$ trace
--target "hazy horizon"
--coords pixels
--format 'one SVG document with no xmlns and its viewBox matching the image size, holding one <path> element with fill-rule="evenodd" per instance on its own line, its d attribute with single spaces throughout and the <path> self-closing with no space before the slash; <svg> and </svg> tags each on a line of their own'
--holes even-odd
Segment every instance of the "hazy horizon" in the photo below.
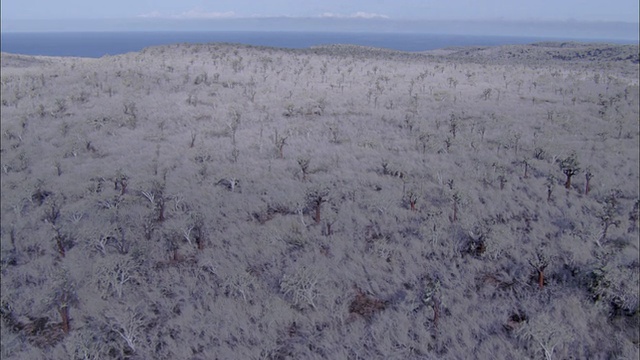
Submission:
<svg viewBox="0 0 640 360">
<path fill-rule="evenodd" d="M 1 27 L 3 32 L 98 31 L 265 31 L 394 32 L 492 36 L 529 36 L 542 37 L 638 40 L 638 2 L 631 0 L 610 0 L 606 4 L 593 0 L 569 0 L 561 2 L 546 0 L 530 3 L 489 0 L 478 2 L 463 0 L 437 1 L 399 0 L 392 3 L 356 0 L 346 2 L 334 0 L 312 0 L 301 3 L 289 0 L 269 0 L 257 2 L 252 0 L 223 0 L 210 3 L 194 0 L 175 2 L 164 0 L 149 2 L 115 0 L 108 3 L 90 3 L 74 0 L 63 0 L 52 2 L 37 0 L 8 0 L 2 2 Z"/>
<path fill-rule="evenodd" d="M 601 39 L 638 41 L 638 23 L 595 21 L 520 21 L 498 20 L 493 21 L 483 20 L 396 20 L 383 18 L 371 19 L 309 17 L 305 18 L 274 17 L 270 18 L 189 19 L 145 18 L 112 19 L 36 20 L 2 20 L 2 31 L 7 33 L 14 32 L 100 32 L 123 31 L 281 31 L 304 32 L 357 32 L 380 33 L 411 33 L 461 35 L 530 37 L 549 37 L 565 39 Z"/>
<path fill-rule="evenodd" d="M 304 18 L 381 19 L 404 20 L 492 20 L 501 19 L 519 21 L 563 21 L 571 19 L 578 21 L 609 21 L 638 22 L 638 2 L 633 0 L 608 0 L 605 7 L 601 1 L 591 0 L 565 0 L 561 2 L 549 0 L 541 0 L 534 3 L 517 1 L 506 3 L 500 0 L 485 0 L 481 1 L 457 0 L 442 1 L 430 0 L 398 0 L 392 3 L 377 1 L 353 0 L 349 1 L 329 0 L 311 0 L 303 2 L 288 0 L 219 0 L 214 3 L 197 0 L 186 0 L 178 2 L 166 0 L 150 1 L 113 0 L 109 2 L 86 2 L 75 0 L 61 0 L 54 2 L 38 0 L 4 0 L 2 4 L 2 20 L 29 19 L 92 19 L 101 18 L 114 19 L 137 18 L 178 19 L 277 18 L 281 17 Z"/>
</svg>

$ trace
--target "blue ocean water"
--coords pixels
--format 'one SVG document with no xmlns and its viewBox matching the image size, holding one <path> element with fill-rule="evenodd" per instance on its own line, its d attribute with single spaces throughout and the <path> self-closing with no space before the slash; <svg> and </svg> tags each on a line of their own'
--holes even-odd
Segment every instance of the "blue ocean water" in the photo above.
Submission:
<svg viewBox="0 0 640 360">
<path fill-rule="evenodd" d="M 221 32 L 142 32 L 53 32 L 31 33 L 1 33 L 1 51 L 12 53 L 33 55 L 93 57 L 100 57 L 106 55 L 114 55 L 138 51 L 150 46 L 180 43 L 201 43 L 222 42 L 286 48 L 305 48 L 317 45 L 334 44 L 352 44 L 415 52 L 454 46 L 485 46 L 511 44 L 522 44 L 548 40 L 544 38 L 522 37 L 478 36 L 419 34 L 397 33 L 352 33 L 318 32 Z"/>
</svg>

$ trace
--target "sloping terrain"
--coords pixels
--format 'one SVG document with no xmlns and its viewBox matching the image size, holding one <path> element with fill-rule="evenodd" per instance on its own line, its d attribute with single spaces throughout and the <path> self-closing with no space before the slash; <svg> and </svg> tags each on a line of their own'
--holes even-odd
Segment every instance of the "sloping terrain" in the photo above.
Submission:
<svg viewBox="0 0 640 360">
<path fill-rule="evenodd" d="M 567 42 L 563 43 L 542 42 L 529 45 L 515 45 L 495 47 L 458 48 L 444 49 L 449 52 L 447 59 L 459 59 L 466 61 L 500 63 L 542 63 L 549 64 L 550 62 L 559 63 L 571 62 L 588 64 L 595 68 L 601 67 L 603 63 L 623 63 L 630 62 L 637 65 L 640 60 L 640 55 L 637 50 L 638 46 L 628 45 L 619 45 L 597 44 Z"/>
<path fill-rule="evenodd" d="M 292 50 L 224 44 L 161 46 L 130 54 L 93 59 L 41 58 L 2 54 L 1 153 L 1 350 L 3 359 L 404 359 L 638 358 L 639 352 L 639 106 L 637 46 L 544 43 L 526 46 L 456 49 L 417 54 L 342 45 Z"/>
</svg>

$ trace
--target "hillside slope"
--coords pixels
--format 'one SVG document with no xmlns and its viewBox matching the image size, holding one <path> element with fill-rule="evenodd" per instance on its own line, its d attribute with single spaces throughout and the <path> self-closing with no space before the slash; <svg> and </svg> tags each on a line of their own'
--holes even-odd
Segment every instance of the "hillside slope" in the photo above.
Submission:
<svg viewBox="0 0 640 360">
<path fill-rule="evenodd" d="M 638 46 L 543 43 L 525 46 L 455 49 L 417 54 L 343 45 L 291 50 L 224 44 L 161 46 L 130 54 L 93 59 L 31 57 L 2 53 L 1 182 L 1 350 L 3 359 L 408 359 L 637 358 L 640 352 L 638 285 L 640 274 L 638 229 L 639 169 Z"/>
</svg>

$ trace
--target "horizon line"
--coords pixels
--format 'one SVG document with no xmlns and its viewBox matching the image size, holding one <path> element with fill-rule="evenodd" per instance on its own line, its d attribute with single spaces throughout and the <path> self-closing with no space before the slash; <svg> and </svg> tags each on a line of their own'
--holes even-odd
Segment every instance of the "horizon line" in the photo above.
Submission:
<svg viewBox="0 0 640 360">
<path fill-rule="evenodd" d="M 517 23 L 612 23 L 640 25 L 640 21 L 610 20 L 581 19 L 569 18 L 562 19 L 538 18 L 518 19 L 496 18 L 432 18 L 392 17 L 388 16 L 370 17 L 351 16 L 347 15 L 343 16 L 325 16 L 321 15 L 305 16 L 290 16 L 286 15 L 270 16 L 206 17 L 153 16 L 137 15 L 136 16 L 116 17 L 56 18 L 2 18 L 0 22 L 9 21 L 31 21 L 35 22 L 64 21 L 92 21 L 96 20 L 105 21 L 137 20 L 142 21 L 219 21 L 252 20 L 267 20 L 280 19 L 303 20 L 314 19 L 312 20 L 341 21 L 386 22 L 405 21 L 450 22 L 494 22 Z"/>
</svg>

